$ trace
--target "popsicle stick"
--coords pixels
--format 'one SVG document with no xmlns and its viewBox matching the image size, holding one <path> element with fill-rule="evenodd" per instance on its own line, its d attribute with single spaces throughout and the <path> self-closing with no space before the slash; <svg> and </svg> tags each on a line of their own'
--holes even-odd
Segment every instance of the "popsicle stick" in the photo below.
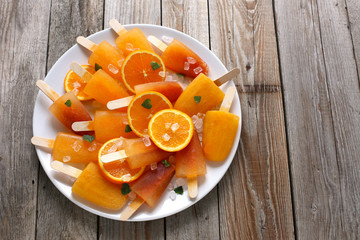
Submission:
<svg viewBox="0 0 360 240">
<path fill-rule="evenodd" d="M 225 96 L 219 110 L 220 111 L 228 112 L 230 109 L 233 99 L 235 95 L 236 89 L 233 85 L 226 90 Z"/>
<path fill-rule="evenodd" d="M 101 160 L 103 163 L 107 163 L 118 160 L 122 161 L 122 162 L 126 160 L 124 159 L 128 157 L 127 156 L 125 152 L 125 150 L 119 150 L 121 151 L 117 151 L 112 153 L 106 154 L 101 156 Z"/>
<path fill-rule="evenodd" d="M 115 100 L 109 101 L 107 104 L 107 108 L 110 110 L 118 109 L 123 107 L 127 107 L 129 105 L 131 101 L 134 97 L 135 96 L 131 96 L 127 97 Z"/>
<path fill-rule="evenodd" d="M 86 82 L 89 82 L 92 77 L 92 74 L 89 72 L 79 64 L 75 62 L 72 62 L 70 65 L 71 70 L 72 70 L 81 78 Z"/>
<path fill-rule="evenodd" d="M 59 161 L 52 161 L 51 163 L 51 167 L 55 170 L 56 170 L 70 176 L 76 178 L 78 178 L 82 172 L 82 170 L 76 168 L 69 165 L 63 163 Z"/>
<path fill-rule="evenodd" d="M 60 95 L 54 91 L 51 87 L 42 80 L 39 80 L 36 82 L 36 86 L 45 94 L 54 102 L 55 101 L 59 98 L 60 98 Z"/>
<path fill-rule="evenodd" d="M 127 30 L 115 19 L 111 19 L 109 22 L 110 27 L 116 32 L 119 36 L 127 32 Z"/>
<path fill-rule="evenodd" d="M 92 52 L 94 52 L 94 51 L 97 46 L 95 43 L 88 39 L 82 36 L 78 36 L 80 37 L 77 37 L 77 43 L 87 49 Z"/>
<path fill-rule="evenodd" d="M 195 177 L 189 177 L 187 178 L 188 190 L 188 194 L 190 198 L 196 198 L 198 194 L 198 187 L 197 180 L 197 176 Z"/>
<path fill-rule="evenodd" d="M 72 125 L 72 130 L 77 131 L 75 132 L 86 131 L 93 131 L 94 129 L 94 121 L 81 121 L 77 122 L 74 122 Z"/>
<path fill-rule="evenodd" d="M 229 81 L 235 77 L 239 74 L 240 74 L 240 70 L 241 69 L 235 68 L 231 70 L 227 73 L 215 80 L 214 79 L 214 83 L 218 86 L 220 86 L 225 83 Z"/>
<path fill-rule="evenodd" d="M 133 214 L 144 202 L 144 200 L 138 197 L 136 199 L 132 201 L 132 202 L 123 212 L 120 217 L 120 220 L 125 221 L 130 218 Z"/>
<path fill-rule="evenodd" d="M 31 142 L 33 145 L 43 147 L 52 149 L 54 145 L 54 141 L 56 140 L 52 139 L 51 139 L 35 136 L 31 138 Z"/>
<path fill-rule="evenodd" d="M 148 38 L 148 41 L 151 43 L 161 51 L 164 52 L 166 50 L 167 46 L 165 43 L 164 43 L 159 39 L 152 35 L 151 34 Z"/>
</svg>

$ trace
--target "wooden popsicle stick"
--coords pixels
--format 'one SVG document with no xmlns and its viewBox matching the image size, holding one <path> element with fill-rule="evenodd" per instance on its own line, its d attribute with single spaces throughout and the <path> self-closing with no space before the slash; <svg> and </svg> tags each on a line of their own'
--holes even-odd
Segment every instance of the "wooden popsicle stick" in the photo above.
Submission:
<svg viewBox="0 0 360 240">
<path fill-rule="evenodd" d="M 132 201 L 130 205 L 124 210 L 120 217 L 120 220 L 125 221 L 130 218 L 133 214 L 144 202 L 144 200 L 138 197 L 136 199 Z"/>
<path fill-rule="evenodd" d="M 122 150 L 107 154 L 101 156 L 101 161 L 104 163 L 108 163 L 113 161 L 120 160 L 121 162 L 125 161 L 125 160 L 128 156 L 126 155 L 125 150 Z"/>
<path fill-rule="evenodd" d="M 70 65 L 71 70 L 72 70 L 81 78 L 86 82 L 89 82 L 92 77 L 92 74 L 89 72 L 79 64 L 75 62 L 72 62 Z"/>
<path fill-rule="evenodd" d="M 79 169 L 63 163 L 64 162 L 56 161 L 52 161 L 51 163 L 51 167 L 56 170 L 72 177 L 77 178 L 79 177 L 82 172 L 83 171 Z"/>
<path fill-rule="evenodd" d="M 214 83 L 218 86 L 220 86 L 225 83 L 229 81 L 235 77 L 239 74 L 240 74 L 240 70 L 239 68 L 235 68 L 231 70 L 227 73 L 215 80 L 214 79 Z"/>
<path fill-rule="evenodd" d="M 82 46 L 92 52 L 94 52 L 94 51 L 97 46 L 95 43 L 88 39 L 82 36 L 78 36 L 80 37 L 76 37 L 78 38 L 76 39 L 78 44 Z"/>
<path fill-rule="evenodd" d="M 226 90 L 225 96 L 221 105 L 219 111 L 229 112 L 233 99 L 235 95 L 236 89 L 233 85 Z"/>
<path fill-rule="evenodd" d="M 134 97 L 135 96 L 131 96 L 127 97 L 115 100 L 109 101 L 107 104 L 107 108 L 110 110 L 118 109 L 123 107 L 127 107 L 129 105 L 131 101 Z"/>
<path fill-rule="evenodd" d="M 36 83 L 36 86 L 46 95 L 54 102 L 55 101 L 59 98 L 60 98 L 60 95 L 54 91 L 51 87 L 42 80 L 38 80 Z"/>
<path fill-rule="evenodd" d="M 52 149 L 54 145 L 54 141 L 56 140 L 52 139 L 44 138 L 36 136 L 33 136 L 31 139 L 31 143 L 36 146 L 44 147 Z"/>
<path fill-rule="evenodd" d="M 166 50 L 167 46 L 165 43 L 164 43 L 159 39 L 152 35 L 148 36 L 148 41 L 151 43 L 161 51 L 164 52 Z"/>
<path fill-rule="evenodd" d="M 74 122 L 72 125 L 72 130 L 77 131 L 75 132 L 88 131 L 93 131 L 94 129 L 94 121 L 77 121 L 79 122 Z"/>
<path fill-rule="evenodd" d="M 196 198 L 198 194 L 198 187 L 197 180 L 197 176 L 193 177 L 189 177 L 187 178 L 188 190 L 188 194 L 190 198 Z"/>
<path fill-rule="evenodd" d="M 119 36 L 127 32 L 127 30 L 115 19 L 111 19 L 109 22 L 110 27 L 116 32 Z"/>
</svg>

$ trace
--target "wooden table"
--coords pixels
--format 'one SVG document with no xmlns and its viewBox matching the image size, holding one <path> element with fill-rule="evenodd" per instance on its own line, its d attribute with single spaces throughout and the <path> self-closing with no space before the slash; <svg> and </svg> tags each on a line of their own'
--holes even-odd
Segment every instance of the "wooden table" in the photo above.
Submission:
<svg viewBox="0 0 360 240">
<path fill-rule="evenodd" d="M 197 1 L 183 0 L 122 0 L 60 1 L 56 0 L 20 1 L 2 0 L 0 4 L 0 80 L 0 141 L 0 239 L 230 239 L 360 239 L 360 102 L 359 81 L 360 59 L 360 1 L 356 0 L 247 0 L 201 0 Z M 242 74 L 235 80 L 240 96 L 243 118 L 241 139 L 237 154 L 228 172 L 216 188 L 196 205 L 176 215 L 155 221 L 132 223 L 108 220 L 86 212 L 69 201 L 55 188 L 40 166 L 34 148 L 31 144 L 33 106 L 38 89 L 34 86 L 36 79 L 43 79 L 56 60 L 75 43 L 76 36 L 88 35 L 108 27 L 108 21 L 116 17 L 122 24 L 144 23 L 161 25 L 177 29 L 194 37 L 210 48 L 224 63 L 228 69 L 239 67 Z"/>
</svg>

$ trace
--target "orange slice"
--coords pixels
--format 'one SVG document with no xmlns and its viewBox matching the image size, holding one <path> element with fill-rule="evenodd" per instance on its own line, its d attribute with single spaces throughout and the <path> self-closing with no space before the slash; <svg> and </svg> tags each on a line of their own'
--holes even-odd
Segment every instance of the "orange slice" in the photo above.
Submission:
<svg viewBox="0 0 360 240">
<path fill-rule="evenodd" d="M 121 70 L 124 83 L 128 90 L 135 93 L 134 86 L 137 85 L 146 83 L 164 81 L 165 77 L 165 66 L 161 58 L 156 54 L 152 52 L 140 50 L 141 51 L 136 51 L 127 56 L 123 63 Z"/>
<path fill-rule="evenodd" d="M 144 167 L 133 169 L 130 168 L 126 160 L 124 159 L 119 160 L 107 163 L 104 163 L 100 160 L 102 155 L 117 151 L 122 150 L 122 144 L 123 138 L 117 138 L 107 141 L 100 149 L 98 155 L 98 164 L 104 177 L 111 182 L 116 184 L 120 184 L 126 182 L 131 182 L 135 180 L 141 176 L 145 169 Z"/>
<path fill-rule="evenodd" d="M 81 79 L 76 73 L 71 70 L 67 73 L 67 74 L 64 80 L 64 87 L 66 92 L 69 92 L 74 90 L 75 89 L 78 91 L 74 91 L 75 94 L 80 101 L 84 101 L 92 99 L 92 98 L 85 94 L 83 91 L 86 85 L 86 82 Z M 96 73 L 95 72 L 95 70 L 92 66 L 88 65 L 82 65 L 83 69 L 84 68 L 92 74 Z"/>
<path fill-rule="evenodd" d="M 160 110 L 172 108 L 172 104 L 165 96 L 160 93 L 153 91 L 148 91 L 135 96 L 130 103 L 128 107 L 128 118 L 129 124 L 134 133 L 140 137 L 144 137 L 148 135 L 148 124 L 152 116 Z"/>
<path fill-rule="evenodd" d="M 172 109 L 166 109 L 156 113 L 151 119 L 148 127 L 149 135 L 154 144 L 160 148 L 166 151 L 172 152 L 179 151 L 186 147 L 192 139 L 194 128 L 193 123 L 190 117 L 186 114 L 178 110 Z"/>
</svg>

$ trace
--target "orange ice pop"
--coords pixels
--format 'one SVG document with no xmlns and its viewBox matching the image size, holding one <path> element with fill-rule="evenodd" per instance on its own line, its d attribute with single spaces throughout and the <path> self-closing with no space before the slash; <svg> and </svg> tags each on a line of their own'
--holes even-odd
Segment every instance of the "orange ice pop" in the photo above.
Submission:
<svg viewBox="0 0 360 240">
<path fill-rule="evenodd" d="M 174 174 L 175 166 L 171 163 L 166 166 L 162 163 L 158 163 L 155 170 L 150 169 L 143 174 L 138 180 L 131 184 L 131 190 L 136 193 L 137 197 L 124 211 L 121 215 L 120 220 L 126 220 L 145 202 L 148 206 L 153 207 L 155 206 L 171 180 Z"/>
<path fill-rule="evenodd" d="M 121 82 L 122 77 L 121 76 L 121 67 L 124 60 L 124 57 L 121 51 L 110 44 L 108 42 L 104 41 L 97 45 L 88 39 L 80 35 L 77 39 L 77 43 L 92 52 L 87 62 L 96 69 L 99 67 L 113 78 Z"/>
<path fill-rule="evenodd" d="M 147 39 L 146 37 L 139 28 L 135 28 L 128 31 L 115 19 L 110 19 L 109 24 L 114 31 L 119 35 L 115 42 L 116 45 L 123 53 L 125 57 L 134 51 L 140 50 L 144 50 L 154 52 L 152 47 L 150 43 Z"/>
<path fill-rule="evenodd" d="M 203 131 L 203 148 L 205 156 L 208 160 L 217 161 L 223 161 L 228 155 L 232 147 L 236 134 L 239 123 L 239 118 L 236 114 L 228 113 L 234 96 L 236 91 L 235 87 L 228 87 L 225 98 L 221 106 L 219 111 L 208 111 L 205 116 L 204 120 Z"/>
<path fill-rule="evenodd" d="M 175 164 L 176 168 L 176 178 L 187 178 L 188 182 L 188 193 L 191 198 L 195 198 L 198 192 L 197 189 L 197 176 L 206 175 L 206 166 L 205 157 L 201 145 L 198 135 L 196 131 L 194 131 L 193 137 L 188 146 L 184 149 L 180 151 L 175 154 L 176 162 Z"/>
<path fill-rule="evenodd" d="M 95 137 L 97 141 L 104 143 L 109 140 L 116 138 L 122 137 L 127 138 L 134 138 L 138 136 L 133 132 L 128 124 L 127 114 L 125 113 L 110 111 L 95 111 L 94 121 L 87 121 L 77 122 L 73 123 L 72 127 L 74 131 L 90 131 L 95 130 Z"/>
<path fill-rule="evenodd" d="M 84 140 L 84 138 L 88 139 L 92 137 L 88 136 L 79 136 L 74 134 L 59 132 L 56 137 L 55 140 L 51 139 L 43 138 L 35 136 L 30 140 L 34 145 L 39 146 L 45 147 L 53 149 L 53 159 L 59 161 L 71 163 L 83 163 L 96 162 L 98 158 L 98 152 L 103 143 L 92 140 Z"/>
<path fill-rule="evenodd" d="M 78 196 L 87 200 L 99 206 L 109 209 L 113 210 L 117 210 L 122 208 L 126 202 L 128 197 L 121 193 L 121 186 L 117 184 L 112 183 L 106 180 L 101 174 L 101 172 L 97 164 L 90 162 L 83 171 L 68 165 L 61 163 L 63 162 L 53 161 L 51 164 L 52 168 L 59 171 L 76 178 L 76 180 L 72 187 L 72 191 L 74 195 Z"/>
<path fill-rule="evenodd" d="M 168 68 L 178 73 L 184 74 L 184 75 L 195 78 L 201 73 L 208 76 L 209 68 L 205 61 L 201 58 L 187 46 L 175 38 L 168 46 L 155 37 L 150 35 L 148 38 L 149 41 L 163 52 L 161 56 L 167 68 Z"/>
<path fill-rule="evenodd" d="M 145 92 L 152 91 L 158 92 L 162 94 L 171 102 L 175 102 L 179 96 L 180 96 L 183 91 L 182 87 L 181 86 L 178 82 L 173 81 L 169 82 L 154 82 L 136 85 L 135 84 L 134 90 L 135 88 L 135 94 L 138 95 Z M 107 105 L 108 109 L 112 110 L 125 107 L 129 105 L 134 96 L 130 96 L 125 98 L 109 101 Z"/>
<path fill-rule="evenodd" d="M 169 157 L 172 153 L 164 151 L 160 149 L 148 138 L 135 138 L 131 139 L 124 139 L 123 146 L 123 150 L 118 151 L 104 155 L 102 155 L 101 160 L 103 162 L 109 162 L 121 159 L 126 159 L 131 169 L 134 169 L 149 165 L 152 163 L 161 161 Z"/>
<path fill-rule="evenodd" d="M 72 63 L 69 67 L 87 83 L 84 89 L 84 93 L 93 98 L 99 102 L 106 105 L 109 101 L 129 96 L 128 92 L 124 86 L 101 69 L 97 70 L 94 75 L 92 75 L 80 65 L 76 63 Z"/>
<path fill-rule="evenodd" d="M 82 121 L 92 121 L 91 117 L 83 105 L 78 99 L 73 92 L 68 92 L 61 96 L 52 89 L 42 80 L 38 80 L 36 83 L 37 87 L 49 97 L 54 103 L 49 107 L 49 111 L 65 126 L 69 129 L 72 130 L 71 126 L 73 122 Z M 87 134 L 91 134 L 91 132 L 74 132 L 81 135 Z"/>
</svg>

